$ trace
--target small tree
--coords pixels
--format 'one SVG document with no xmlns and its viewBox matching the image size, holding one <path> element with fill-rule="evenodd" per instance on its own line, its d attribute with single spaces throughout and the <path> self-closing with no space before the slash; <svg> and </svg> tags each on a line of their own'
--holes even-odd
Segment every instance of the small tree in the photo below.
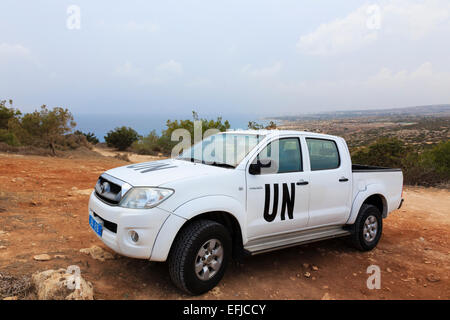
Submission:
<svg viewBox="0 0 450 320">
<path fill-rule="evenodd" d="M 1 102 L 0 100 L 0 129 L 4 129 L 7 130 L 8 128 L 9 121 L 20 116 L 21 112 L 20 111 L 13 108 L 12 107 L 13 101 L 9 99 L 9 103 L 10 107 L 8 108 L 6 105 L 6 100 L 2 100 Z"/>
<path fill-rule="evenodd" d="M 76 135 L 81 135 L 85 136 L 88 142 L 92 144 L 98 144 L 99 142 L 98 138 L 96 137 L 94 133 L 90 132 L 86 133 L 81 132 L 83 131 L 78 130 L 73 133 Z"/>
<path fill-rule="evenodd" d="M 163 131 L 158 143 L 164 152 L 169 153 L 172 149 L 178 142 L 171 141 L 171 136 L 173 131 L 177 129 L 184 129 L 190 132 L 191 139 L 191 144 L 195 143 L 194 142 L 194 121 L 201 121 L 202 135 L 209 129 L 217 129 L 222 132 L 230 128 L 230 124 L 228 120 L 223 121 L 221 117 L 217 117 L 216 120 L 208 120 L 203 118 L 199 118 L 197 112 L 193 111 L 192 114 L 192 120 L 174 120 L 176 121 L 167 120 L 166 125 L 167 129 Z"/>
<path fill-rule="evenodd" d="M 56 154 L 55 147 L 58 144 L 64 144 L 65 134 L 70 133 L 77 124 L 73 121 L 73 117 L 69 110 L 64 108 L 56 107 L 51 110 L 48 109 L 46 105 L 43 105 L 40 111 L 25 114 L 22 118 L 12 122 L 10 119 L 9 124 L 11 129 L 16 135 L 22 144 L 28 145 L 32 145 L 40 147 L 47 147 L 51 149 L 53 154 Z"/>
<path fill-rule="evenodd" d="M 106 142 L 108 146 L 116 148 L 121 151 L 125 150 L 133 144 L 133 142 L 137 141 L 139 137 L 138 133 L 130 127 L 122 126 L 123 127 L 118 127 L 113 130 L 109 131 L 105 137 L 104 137 Z"/>
</svg>

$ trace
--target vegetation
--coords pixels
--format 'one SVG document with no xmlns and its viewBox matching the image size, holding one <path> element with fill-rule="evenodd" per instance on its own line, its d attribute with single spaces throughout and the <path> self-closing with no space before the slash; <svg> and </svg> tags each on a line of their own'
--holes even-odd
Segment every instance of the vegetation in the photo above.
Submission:
<svg viewBox="0 0 450 320">
<path fill-rule="evenodd" d="M 113 130 L 109 131 L 104 138 L 108 146 L 116 148 L 121 151 L 123 151 L 130 147 L 133 143 L 138 140 L 139 136 L 135 130 L 130 127 L 122 126 L 123 127 L 118 127 Z"/>
<path fill-rule="evenodd" d="M 170 154 L 173 147 L 180 141 L 172 141 L 172 133 L 178 129 L 186 129 L 190 134 L 192 145 L 194 142 L 194 131 L 195 123 L 198 122 L 201 124 L 202 134 L 202 138 L 207 130 L 216 129 L 222 132 L 230 128 L 230 124 L 226 119 L 224 122 L 220 116 L 215 120 L 211 120 L 200 118 L 194 110 L 192 113 L 192 119 L 180 120 L 167 120 L 166 124 L 166 128 L 159 137 L 154 130 L 147 136 L 141 138 L 133 144 L 132 149 L 136 152 L 142 154 L 153 154 L 162 153 L 167 155 Z"/>
<path fill-rule="evenodd" d="M 433 146 L 426 147 L 407 145 L 402 141 L 396 138 L 380 138 L 375 142 L 366 147 L 359 148 L 352 152 L 352 161 L 355 163 L 372 165 L 390 167 L 397 167 L 402 168 L 404 176 L 404 183 L 408 184 L 429 186 L 443 184 L 447 184 L 450 179 L 450 140 L 443 141 Z"/>
<path fill-rule="evenodd" d="M 277 129 L 277 126 L 275 122 L 274 121 L 270 121 L 268 125 L 265 126 L 254 121 L 249 121 L 248 124 L 248 129 L 256 130 L 265 129 L 270 130 Z"/>
<path fill-rule="evenodd" d="M 89 143 L 94 144 L 94 145 L 99 143 L 99 141 L 95 134 L 91 132 L 85 133 L 79 130 L 77 130 L 73 133 L 76 135 L 80 135 L 84 136 Z"/>
<path fill-rule="evenodd" d="M 82 145 L 87 145 L 86 140 L 75 137 L 70 133 L 76 124 L 73 120 L 73 116 L 68 109 L 56 107 L 51 110 L 45 105 L 41 106 L 40 111 L 37 110 L 31 113 L 22 114 L 19 110 L 12 108 L 12 102 L 10 99 L 8 108 L 5 101 L 0 101 L 0 141 L 10 146 L 31 146 L 39 148 L 49 148 L 54 156 L 56 153 L 56 149 L 72 148 L 76 148 Z"/>
</svg>

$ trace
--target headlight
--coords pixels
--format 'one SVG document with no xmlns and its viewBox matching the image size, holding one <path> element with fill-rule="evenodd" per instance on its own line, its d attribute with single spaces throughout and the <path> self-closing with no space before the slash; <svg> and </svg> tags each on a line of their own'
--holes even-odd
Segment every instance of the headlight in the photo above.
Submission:
<svg viewBox="0 0 450 320">
<path fill-rule="evenodd" d="M 170 189 L 137 187 L 131 189 L 126 195 L 124 199 L 119 204 L 121 207 L 138 209 L 151 208 L 156 206 L 172 195 L 174 191 Z"/>
</svg>

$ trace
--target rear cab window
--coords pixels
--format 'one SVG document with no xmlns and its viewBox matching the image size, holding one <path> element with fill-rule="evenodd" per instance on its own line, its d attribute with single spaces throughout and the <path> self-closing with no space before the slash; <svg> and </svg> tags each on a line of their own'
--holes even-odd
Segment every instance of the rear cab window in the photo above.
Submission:
<svg viewBox="0 0 450 320">
<path fill-rule="evenodd" d="M 306 141 L 309 153 L 311 171 L 325 170 L 329 170 L 339 168 L 341 162 L 339 153 L 337 145 L 335 141 L 326 139 L 318 138 L 306 138 Z"/>
</svg>

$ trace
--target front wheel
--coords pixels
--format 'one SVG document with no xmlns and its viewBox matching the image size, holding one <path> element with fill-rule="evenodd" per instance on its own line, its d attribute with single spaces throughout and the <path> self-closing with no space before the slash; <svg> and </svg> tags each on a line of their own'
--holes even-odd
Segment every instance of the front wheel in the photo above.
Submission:
<svg viewBox="0 0 450 320">
<path fill-rule="evenodd" d="M 176 286 L 190 294 L 198 295 L 208 291 L 217 285 L 223 276 L 231 254 L 231 239 L 228 230 L 221 224 L 214 221 L 206 220 L 199 220 L 193 222 L 184 228 L 177 237 L 171 250 L 168 261 L 169 267 L 169 272 L 172 280 Z"/>
<path fill-rule="evenodd" d="M 382 231 L 382 216 L 378 208 L 372 205 L 367 204 L 363 204 L 361 208 L 358 216 L 353 226 L 352 235 L 352 241 L 356 248 L 362 251 L 367 251 L 371 250 L 376 247 L 381 237 Z"/>
</svg>

